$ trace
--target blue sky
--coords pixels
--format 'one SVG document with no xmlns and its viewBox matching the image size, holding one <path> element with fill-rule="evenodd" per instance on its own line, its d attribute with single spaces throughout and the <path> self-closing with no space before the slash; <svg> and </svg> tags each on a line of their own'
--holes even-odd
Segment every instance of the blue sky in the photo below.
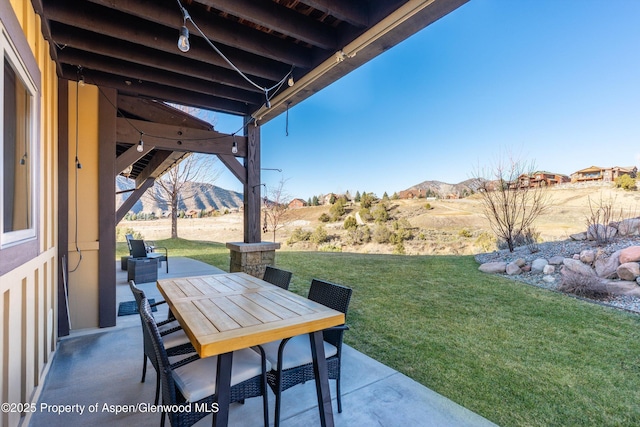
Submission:
<svg viewBox="0 0 640 427">
<path fill-rule="evenodd" d="M 283 169 L 281 173 L 263 170 L 262 181 L 271 188 L 285 178 L 285 191 L 292 197 L 307 198 L 328 192 L 361 191 L 392 194 L 429 179 L 455 183 L 470 178 L 475 170 L 488 166 L 509 151 L 521 159 L 534 162 L 538 169 L 568 174 L 588 166 L 640 165 L 640 0 L 473 0 L 290 110 L 289 115 L 289 136 L 286 136 L 284 114 L 262 127 L 262 167 Z M 239 118 L 218 115 L 216 129 L 230 134 L 242 126 Z M 215 185 L 242 192 L 241 184 L 226 170 Z"/>
</svg>

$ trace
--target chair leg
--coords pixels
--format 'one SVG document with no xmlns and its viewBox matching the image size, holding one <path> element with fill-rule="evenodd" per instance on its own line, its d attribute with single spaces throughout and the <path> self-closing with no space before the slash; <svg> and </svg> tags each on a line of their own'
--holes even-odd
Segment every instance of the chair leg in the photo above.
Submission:
<svg viewBox="0 0 640 427">
<path fill-rule="evenodd" d="M 144 383 L 145 381 L 147 365 L 147 358 L 146 354 L 143 354 L 143 366 L 141 382 Z"/>
<path fill-rule="evenodd" d="M 158 373 L 156 373 L 156 386 L 154 404 L 157 406 L 159 402 L 160 383 L 160 374 Z"/>
<path fill-rule="evenodd" d="M 338 413 L 341 413 L 342 411 L 341 396 L 340 379 L 340 375 L 338 375 L 338 377 L 336 380 L 336 391 L 337 397 Z"/>
</svg>

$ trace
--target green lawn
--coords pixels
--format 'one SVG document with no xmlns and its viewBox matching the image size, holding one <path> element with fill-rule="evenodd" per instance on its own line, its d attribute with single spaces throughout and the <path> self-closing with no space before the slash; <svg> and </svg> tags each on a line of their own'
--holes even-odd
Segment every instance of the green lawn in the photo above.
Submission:
<svg viewBox="0 0 640 427">
<path fill-rule="evenodd" d="M 347 322 L 352 329 L 344 336 L 347 344 L 409 376 L 458 403 L 502 426 L 623 426 L 640 425 L 640 316 L 626 313 L 479 272 L 473 258 L 468 256 L 408 256 L 278 251 L 277 265 L 294 273 L 291 289 L 305 296 L 313 276 L 352 287 L 354 291 Z M 166 240 L 161 244 L 170 247 L 171 256 L 189 256 L 228 270 L 228 250 L 221 244 Z"/>
</svg>

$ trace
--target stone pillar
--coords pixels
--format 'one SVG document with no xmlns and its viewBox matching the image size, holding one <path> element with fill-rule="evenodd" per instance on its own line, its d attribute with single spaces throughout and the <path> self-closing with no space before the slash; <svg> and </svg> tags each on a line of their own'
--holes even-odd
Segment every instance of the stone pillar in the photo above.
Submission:
<svg viewBox="0 0 640 427">
<path fill-rule="evenodd" d="M 280 243 L 266 242 L 253 243 L 233 242 L 229 242 L 225 245 L 230 251 L 230 272 L 243 272 L 259 278 L 263 277 L 265 269 L 267 265 L 275 265 L 275 250 L 280 249 Z"/>
</svg>

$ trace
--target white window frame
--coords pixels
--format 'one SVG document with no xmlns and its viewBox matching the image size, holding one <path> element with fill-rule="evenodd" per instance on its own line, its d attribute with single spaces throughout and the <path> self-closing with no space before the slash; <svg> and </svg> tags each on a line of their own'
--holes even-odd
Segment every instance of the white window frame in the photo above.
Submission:
<svg viewBox="0 0 640 427">
<path fill-rule="evenodd" d="M 2 61 L 2 69 L 4 74 L 5 61 L 9 60 L 13 69 L 30 96 L 29 104 L 27 136 L 28 150 L 29 155 L 26 159 L 29 169 L 30 201 L 29 207 L 30 221 L 29 228 L 14 231 L 4 232 L 4 196 L 0 190 L 0 250 L 9 247 L 37 239 L 36 218 L 36 170 L 38 166 L 37 161 L 37 146 L 36 142 L 38 138 L 37 130 L 38 128 L 37 87 L 34 81 L 4 26 L 0 24 L 1 33 L 0 42 L 0 57 Z M 4 145 L 4 102 L 0 102 L 0 137 Z M 3 163 L 4 149 L 0 149 L 0 189 L 3 189 L 5 176 Z M 0 81 L 0 92 L 4 98 L 4 76 Z"/>
</svg>

